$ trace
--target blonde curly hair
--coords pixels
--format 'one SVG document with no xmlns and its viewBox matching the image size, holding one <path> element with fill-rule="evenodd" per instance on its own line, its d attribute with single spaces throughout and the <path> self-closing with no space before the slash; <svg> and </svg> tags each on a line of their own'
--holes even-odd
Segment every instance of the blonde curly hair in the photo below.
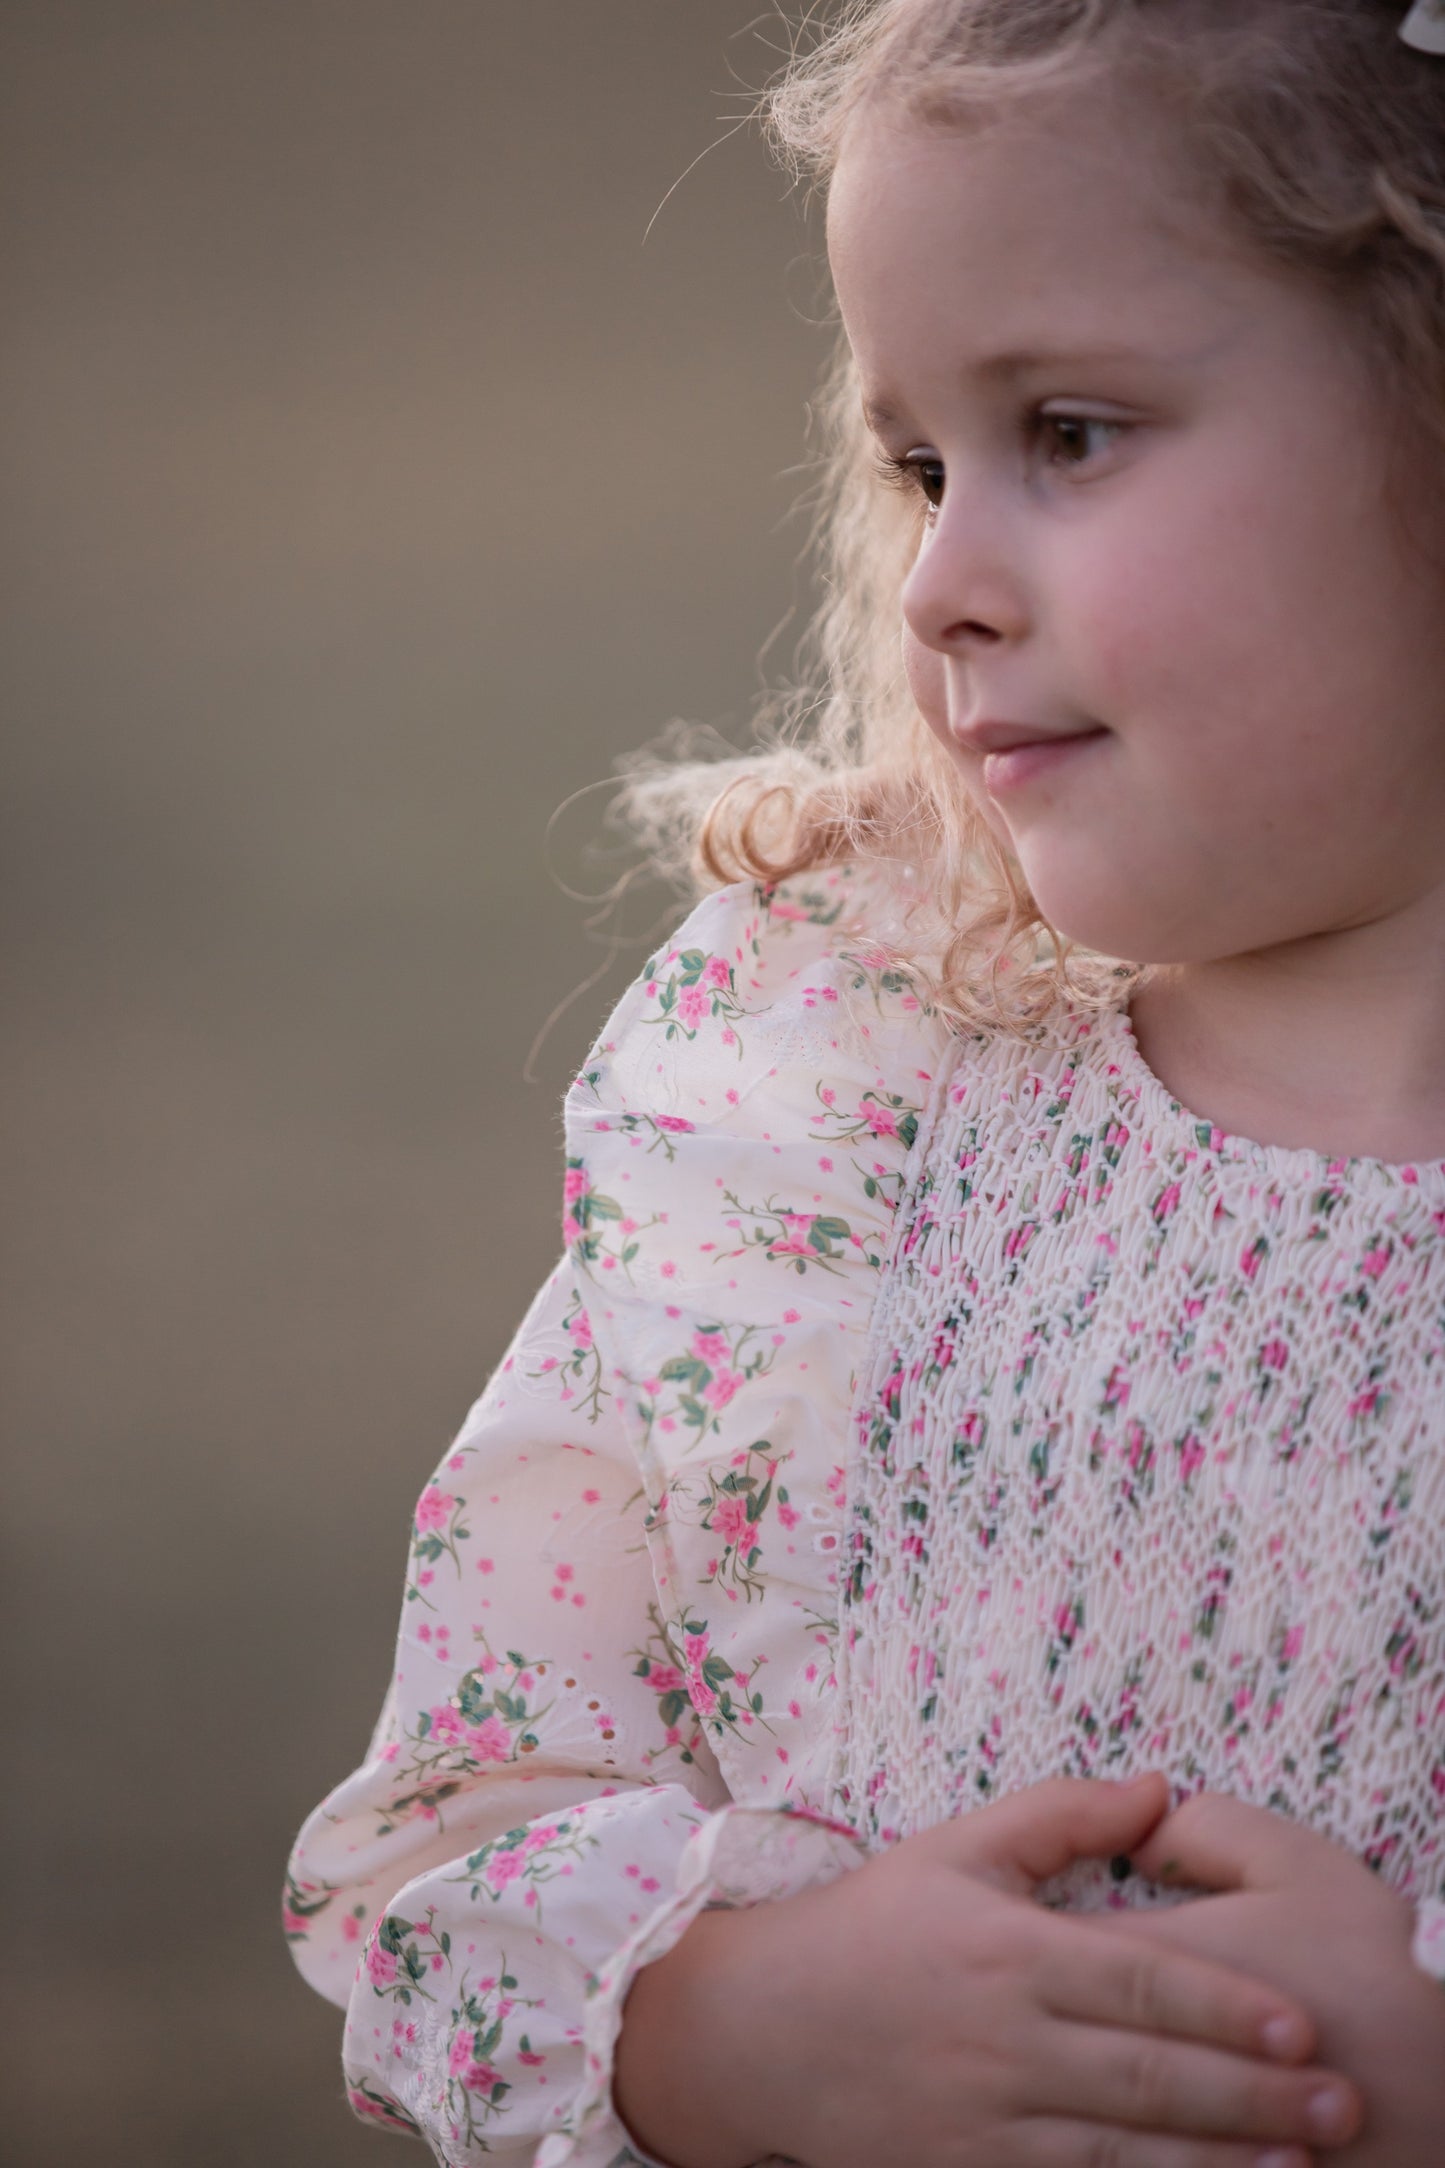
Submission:
<svg viewBox="0 0 1445 2168">
<path fill-rule="evenodd" d="M 1400 41 L 1401 0 L 852 0 L 820 17 L 817 10 L 760 109 L 774 148 L 796 177 L 824 191 L 851 116 L 882 95 L 930 123 L 949 127 L 1037 92 L 1127 74 L 1131 90 L 1161 103 L 1223 229 L 1255 257 L 1317 280 L 1339 304 L 1342 336 L 1358 341 L 1386 400 L 1391 448 L 1386 496 L 1420 548 L 1433 545 L 1410 527 L 1423 473 L 1438 497 L 1445 474 L 1445 68 Z M 771 696 L 757 719 L 758 751 L 720 762 L 690 758 L 686 733 L 624 760 L 620 815 L 643 839 L 654 867 L 702 889 L 745 877 L 768 884 L 847 859 L 886 865 L 906 902 L 906 937 L 894 953 L 920 975 L 932 1005 L 962 1027 L 1032 1032 L 1061 1003 L 1099 1009 L 1124 999 L 1143 967 L 1080 949 L 1045 921 L 1011 852 L 995 838 L 908 695 L 900 658 L 901 588 L 918 542 L 917 511 L 880 485 L 849 352 L 842 342 L 813 413 L 821 444 L 817 549 L 824 602 L 804 642 L 804 681 Z"/>
</svg>

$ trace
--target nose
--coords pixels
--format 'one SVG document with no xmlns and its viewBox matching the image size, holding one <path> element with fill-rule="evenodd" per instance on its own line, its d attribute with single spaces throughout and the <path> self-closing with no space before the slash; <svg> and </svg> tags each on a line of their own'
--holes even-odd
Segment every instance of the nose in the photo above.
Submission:
<svg viewBox="0 0 1445 2168">
<path fill-rule="evenodd" d="M 964 504 L 956 490 L 945 498 L 924 538 L 902 592 L 903 618 L 920 644 L 949 656 L 1023 636 L 1028 621 L 1019 573 L 1010 563 L 1002 524 L 981 506 Z"/>
</svg>

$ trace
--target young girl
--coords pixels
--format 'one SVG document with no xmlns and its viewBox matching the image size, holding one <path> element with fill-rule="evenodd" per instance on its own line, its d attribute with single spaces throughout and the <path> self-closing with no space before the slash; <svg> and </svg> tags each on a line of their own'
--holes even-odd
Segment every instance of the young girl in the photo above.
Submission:
<svg viewBox="0 0 1445 2168">
<path fill-rule="evenodd" d="M 845 333 L 824 686 L 802 741 L 731 771 L 639 777 L 633 801 L 656 839 L 693 830 L 712 889 L 623 999 L 567 1098 L 566 1254 L 418 1504 L 394 1685 L 368 1757 L 307 1822 L 294 1857 L 287 1918 L 304 1974 L 346 2010 L 352 2104 L 456 2163 L 906 2168 L 1344 2162 L 1423 2168 L 1445 2149 L 1445 1540 L 1445 8 L 1386 0 L 879 0 L 847 9 L 771 99 L 784 150 L 829 181 L 829 247 Z"/>
</svg>

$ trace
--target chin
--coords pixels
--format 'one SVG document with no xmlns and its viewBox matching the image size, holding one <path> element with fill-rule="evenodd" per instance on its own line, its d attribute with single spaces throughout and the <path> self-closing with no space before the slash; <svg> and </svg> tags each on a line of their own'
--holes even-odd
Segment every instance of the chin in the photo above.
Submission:
<svg viewBox="0 0 1445 2168">
<path fill-rule="evenodd" d="M 1082 948 L 1132 964 L 1168 964 L 1195 960 L 1199 942 L 1200 922 L 1181 913 L 1177 899 L 1155 909 L 1142 903 L 1139 891 L 1124 892 L 1115 878 L 1106 885 L 1096 880 L 1071 879 L 1057 872 L 1037 871 L 1025 864 L 1023 869 L 1040 912 L 1058 933 Z"/>
</svg>

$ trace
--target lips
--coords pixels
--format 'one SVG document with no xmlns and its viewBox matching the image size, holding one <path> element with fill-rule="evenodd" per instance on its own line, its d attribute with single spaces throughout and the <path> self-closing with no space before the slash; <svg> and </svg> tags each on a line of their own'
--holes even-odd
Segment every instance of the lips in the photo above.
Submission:
<svg viewBox="0 0 1445 2168">
<path fill-rule="evenodd" d="M 1026 746 L 1054 744 L 1103 734 L 1103 726 L 1088 724 L 1080 728 L 1054 729 L 1034 723 L 983 720 L 958 727 L 952 733 L 960 745 L 979 754 L 1004 753 Z"/>
<path fill-rule="evenodd" d="M 983 751 L 981 779 L 988 796 L 997 799 L 1039 780 L 1052 777 L 1093 756 L 1099 747 L 1112 735 L 1106 728 L 1096 726 L 1087 730 L 1043 738 L 1036 734 L 1026 738 L 1014 737 L 1011 743 L 1000 742 L 994 749 Z"/>
</svg>

